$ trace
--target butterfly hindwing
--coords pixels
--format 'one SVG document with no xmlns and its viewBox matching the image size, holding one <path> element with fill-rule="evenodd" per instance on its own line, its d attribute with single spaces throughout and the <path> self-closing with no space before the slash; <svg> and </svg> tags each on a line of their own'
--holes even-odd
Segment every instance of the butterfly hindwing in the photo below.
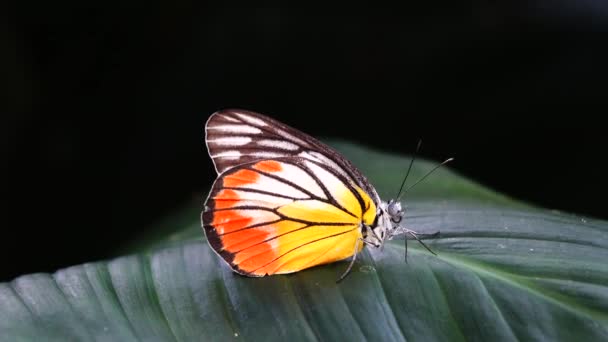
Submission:
<svg viewBox="0 0 608 342">
<path fill-rule="evenodd" d="M 207 200 L 203 214 L 203 226 L 210 245 L 236 272 L 251 276 L 260 276 L 294 272 L 306 268 L 347 258 L 353 254 L 357 239 L 361 238 L 360 223 L 371 224 L 376 216 L 376 204 L 358 185 L 350 183 L 349 179 L 324 164 L 301 157 L 280 157 L 249 162 L 230 168 L 219 175 Z"/>
</svg>

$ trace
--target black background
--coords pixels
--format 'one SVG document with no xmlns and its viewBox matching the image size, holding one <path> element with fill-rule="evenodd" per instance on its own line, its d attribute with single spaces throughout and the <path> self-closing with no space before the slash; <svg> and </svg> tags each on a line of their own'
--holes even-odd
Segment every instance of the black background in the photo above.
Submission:
<svg viewBox="0 0 608 342">
<path fill-rule="evenodd" d="M 492 2 L 410 2 L 407 7 L 292 8 L 276 6 L 253 8 L 214 7 L 186 2 L 132 8 L 99 1 L 99 6 L 42 4 L 10 9 L 2 31 L 2 77 L 6 83 L 6 114 L 2 120 L 3 152 L 2 219 L 0 281 L 30 272 L 45 271 L 106 257 L 120 245 L 143 234 L 152 223 L 182 206 L 200 202 L 215 176 L 203 144 L 203 124 L 209 115 L 220 108 L 235 107 L 266 113 L 315 136 L 339 137 L 396 153 L 411 153 L 420 137 L 425 141 L 421 155 L 436 160 L 455 156 L 452 169 L 508 195 L 548 208 L 605 218 L 606 171 L 606 103 L 608 7 L 592 1 L 501 1 Z"/>
</svg>

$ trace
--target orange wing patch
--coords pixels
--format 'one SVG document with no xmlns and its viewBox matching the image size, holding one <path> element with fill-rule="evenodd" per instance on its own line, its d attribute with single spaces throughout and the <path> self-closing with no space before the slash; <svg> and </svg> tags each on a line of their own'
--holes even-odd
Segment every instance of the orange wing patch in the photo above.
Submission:
<svg viewBox="0 0 608 342">
<path fill-rule="evenodd" d="M 262 210 L 251 210 L 231 209 L 229 210 L 217 210 L 214 215 L 211 225 L 215 226 L 215 230 L 220 236 L 229 233 L 243 230 L 249 227 L 262 225 L 266 223 L 276 221 L 281 217 L 270 211 Z"/>
<path fill-rule="evenodd" d="M 215 183 L 207 201 L 203 217 L 203 224 L 207 238 L 211 246 L 236 272 L 251 276 L 260 276 L 298 271 L 302 269 L 347 258 L 353 255 L 357 239 L 361 238 L 361 225 L 374 218 L 376 210 L 372 200 L 360 189 L 349 184 L 344 178 L 308 161 L 297 158 L 266 160 L 241 165 L 223 173 Z"/>
<path fill-rule="evenodd" d="M 278 172 L 283 170 L 283 168 L 279 162 L 274 160 L 265 160 L 257 163 L 253 165 L 253 168 L 257 170 L 268 172 Z"/>
<path fill-rule="evenodd" d="M 226 176 L 223 181 L 225 187 L 237 187 L 245 185 L 254 183 L 258 180 L 260 175 L 256 172 L 248 169 L 242 169 L 234 173 Z"/>
</svg>

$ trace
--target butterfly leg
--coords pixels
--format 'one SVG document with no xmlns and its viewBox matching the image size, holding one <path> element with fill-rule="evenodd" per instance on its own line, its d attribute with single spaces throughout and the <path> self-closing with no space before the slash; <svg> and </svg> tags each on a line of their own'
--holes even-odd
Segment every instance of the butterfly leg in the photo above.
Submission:
<svg viewBox="0 0 608 342">
<path fill-rule="evenodd" d="M 341 282 L 350 272 L 356 260 L 356 259 L 359 249 L 360 244 L 365 242 L 362 238 L 358 238 L 356 242 L 353 256 L 350 263 L 346 270 L 339 278 L 336 282 L 337 283 Z"/>
<path fill-rule="evenodd" d="M 423 242 L 422 243 L 421 237 L 423 238 L 427 237 L 432 238 L 438 238 L 440 234 L 440 232 L 438 231 L 434 233 L 430 234 L 421 234 L 415 231 L 406 228 L 402 228 L 403 232 L 406 234 L 405 241 L 405 261 L 407 264 L 407 254 L 408 250 L 407 241 L 407 235 L 411 236 L 416 240 L 426 249 L 431 253 L 434 255 L 438 255 L 433 251 Z"/>
</svg>

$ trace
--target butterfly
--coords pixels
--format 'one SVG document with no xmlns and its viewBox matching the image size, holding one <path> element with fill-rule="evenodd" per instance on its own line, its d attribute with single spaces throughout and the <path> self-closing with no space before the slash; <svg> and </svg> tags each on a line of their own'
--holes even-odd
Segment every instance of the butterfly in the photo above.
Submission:
<svg viewBox="0 0 608 342">
<path fill-rule="evenodd" d="M 203 227 L 209 246 L 237 273 L 247 276 L 258 277 L 277 274 L 285 274 L 353 257 L 341 281 L 350 271 L 358 253 L 366 246 L 381 248 L 386 241 L 401 233 L 408 233 L 422 243 L 416 232 L 400 226 L 405 213 L 399 200 L 383 201 L 365 176 L 348 160 L 332 148 L 310 136 L 262 114 L 238 109 L 229 109 L 212 113 L 205 126 L 205 138 L 208 151 L 218 175 L 207 198 L 201 217 Z"/>
</svg>

